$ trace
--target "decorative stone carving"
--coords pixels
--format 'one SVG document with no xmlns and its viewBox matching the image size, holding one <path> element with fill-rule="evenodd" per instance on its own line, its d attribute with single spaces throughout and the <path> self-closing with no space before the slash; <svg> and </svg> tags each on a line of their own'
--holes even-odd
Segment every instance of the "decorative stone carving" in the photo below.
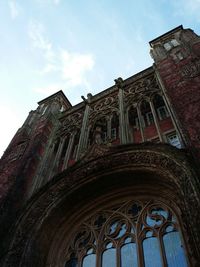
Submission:
<svg viewBox="0 0 200 267">
<path fill-rule="evenodd" d="M 67 133 L 71 133 L 75 131 L 76 129 L 80 129 L 81 127 L 82 122 L 83 118 L 83 113 L 79 112 L 78 112 L 71 114 L 65 118 L 65 119 L 62 123 L 62 125 L 58 132 L 59 132 L 60 135 L 60 132 L 65 133 L 65 132 Z"/>
<path fill-rule="evenodd" d="M 28 144 L 28 140 L 23 140 L 25 141 L 22 141 L 18 144 L 13 149 L 9 155 L 6 160 L 13 161 L 19 159 L 24 153 Z"/>
<path fill-rule="evenodd" d="M 152 74 L 151 76 L 145 77 L 126 87 L 124 91 L 125 99 L 126 106 L 129 106 L 133 104 L 133 103 L 137 103 L 139 102 L 146 97 L 148 97 L 157 92 L 160 92 L 160 89 L 155 76 Z"/>
<path fill-rule="evenodd" d="M 118 102 L 117 93 L 114 94 L 105 98 L 99 100 L 99 101 L 92 104 L 91 105 L 91 110 L 89 116 L 89 124 L 93 123 L 98 117 L 102 117 L 108 115 L 108 114 L 112 114 L 113 112 L 117 112 L 118 114 Z"/>
<path fill-rule="evenodd" d="M 200 58 L 197 58 L 191 61 L 192 62 L 185 64 L 187 65 L 183 65 L 181 69 L 181 73 L 182 77 L 187 78 L 192 78 L 200 75 Z"/>
<path fill-rule="evenodd" d="M 87 99 L 83 96 L 81 96 L 81 97 L 86 104 L 90 104 L 92 99 L 92 94 L 90 93 L 87 94 Z"/>
<path fill-rule="evenodd" d="M 120 77 L 114 80 L 116 85 L 118 88 L 118 89 L 121 88 L 121 90 L 124 86 L 123 79 Z"/>
</svg>

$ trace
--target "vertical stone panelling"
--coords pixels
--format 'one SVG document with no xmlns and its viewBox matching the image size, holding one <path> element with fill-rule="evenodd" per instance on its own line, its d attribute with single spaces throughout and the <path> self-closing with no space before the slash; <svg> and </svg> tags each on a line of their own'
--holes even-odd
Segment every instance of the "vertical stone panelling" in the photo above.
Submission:
<svg viewBox="0 0 200 267">
<path fill-rule="evenodd" d="M 36 174 L 44 156 L 49 138 L 53 129 L 59 120 L 57 118 L 61 108 L 60 102 L 62 102 L 62 108 L 68 104 L 64 103 L 66 100 L 62 100 L 63 94 L 61 91 L 44 101 L 46 104 L 40 103 L 37 110 L 31 112 L 21 128 L 19 129 L 2 157 L 0 163 L 0 239 L 5 241 L 0 243 L 0 250 L 2 254 L 6 248 L 6 242 L 9 238 L 9 231 L 15 220 L 20 209 L 25 203 L 30 195 L 29 193 L 33 184 L 33 180 L 37 178 Z"/>
</svg>

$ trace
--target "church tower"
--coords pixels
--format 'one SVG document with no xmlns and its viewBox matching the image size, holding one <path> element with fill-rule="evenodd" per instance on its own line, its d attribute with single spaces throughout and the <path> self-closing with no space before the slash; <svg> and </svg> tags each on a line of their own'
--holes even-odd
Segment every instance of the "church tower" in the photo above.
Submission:
<svg viewBox="0 0 200 267">
<path fill-rule="evenodd" d="M 155 39 L 150 42 L 151 50 L 151 54 L 155 62 L 155 67 L 158 78 L 168 99 L 171 106 L 179 128 L 187 145 L 191 152 L 195 153 L 200 160 L 200 104 L 199 106 L 200 100 L 200 37 L 190 29 L 184 29 L 180 26 Z"/>
<path fill-rule="evenodd" d="M 30 111 L 29 115 L 22 126 L 17 132 L 13 138 L 1 159 L 0 164 L 0 196 L 1 212 L 0 221 L 2 226 L 0 228 L 0 237 L 2 241 L 5 234 L 6 236 L 9 228 L 19 208 L 24 204 L 31 193 L 31 189 L 35 182 L 44 161 L 43 160 L 48 152 L 52 137 L 55 130 L 59 125 L 57 118 L 62 111 L 69 109 L 71 105 L 61 90 L 59 92 L 39 102 L 38 107 L 35 111 Z"/>
</svg>

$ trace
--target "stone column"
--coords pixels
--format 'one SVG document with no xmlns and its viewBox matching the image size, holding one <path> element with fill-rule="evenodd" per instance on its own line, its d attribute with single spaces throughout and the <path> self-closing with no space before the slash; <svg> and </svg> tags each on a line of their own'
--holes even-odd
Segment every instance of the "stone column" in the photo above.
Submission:
<svg viewBox="0 0 200 267">
<path fill-rule="evenodd" d="M 52 167 L 49 178 L 51 178 L 57 170 L 57 168 L 58 168 L 61 155 L 63 147 L 65 142 L 65 138 L 62 138 L 59 144 L 59 145 L 55 158 L 53 162 Z"/>
<path fill-rule="evenodd" d="M 133 135 L 130 127 L 129 118 L 129 109 L 126 109 L 125 116 L 125 123 L 126 127 L 127 139 L 128 144 L 129 142 L 133 142 Z"/>
<path fill-rule="evenodd" d="M 66 169 L 68 165 L 68 163 L 72 149 L 74 141 L 74 140 L 76 133 L 71 133 L 67 149 L 65 154 L 63 168 L 62 166 L 62 170 Z"/>
<path fill-rule="evenodd" d="M 106 121 L 107 121 L 107 136 L 108 140 L 111 140 L 111 127 L 112 119 L 112 115 L 108 117 Z"/>
<path fill-rule="evenodd" d="M 88 126 L 87 128 L 86 126 L 85 139 L 84 137 L 83 149 L 82 147 L 83 151 L 87 149 L 88 145 L 88 139 L 91 127 L 92 126 Z"/>
<path fill-rule="evenodd" d="M 159 138 L 160 142 L 163 142 L 164 141 L 160 128 L 159 123 L 156 112 L 155 111 L 154 106 L 152 101 L 150 100 L 149 102 L 152 114 L 153 114 L 153 116 L 155 124 Z"/>
<path fill-rule="evenodd" d="M 118 87 L 119 91 L 118 95 L 119 101 L 119 107 L 120 115 L 119 113 L 120 136 L 120 140 L 121 144 L 126 144 L 127 142 L 127 128 L 125 115 L 124 102 L 123 82 L 122 78 L 119 78 L 115 80 L 116 86 Z"/>
<path fill-rule="evenodd" d="M 81 131 L 79 139 L 79 142 L 76 156 L 76 160 L 78 160 L 80 157 L 82 150 L 83 150 L 86 136 L 86 130 L 88 122 L 89 115 L 90 109 L 90 103 L 92 95 L 90 94 L 87 95 L 88 98 L 86 100 L 82 95 L 82 99 L 84 100 L 86 107 L 85 105 L 85 110 L 82 124 Z"/>
<path fill-rule="evenodd" d="M 137 113 L 139 122 L 139 126 L 142 139 L 142 142 L 146 141 L 146 139 L 144 133 L 144 129 L 142 116 L 141 111 L 139 106 L 137 104 L 136 110 L 137 108 Z"/>
</svg>

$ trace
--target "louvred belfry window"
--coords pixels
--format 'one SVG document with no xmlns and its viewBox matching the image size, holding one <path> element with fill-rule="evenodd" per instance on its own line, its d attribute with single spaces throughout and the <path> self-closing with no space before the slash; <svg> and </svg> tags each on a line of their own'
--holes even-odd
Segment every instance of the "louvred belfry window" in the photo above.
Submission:
<svg viewBox="0 0 200 267">
<path fill-rule="evenodd" d="M 187 262 L 179 225 L 175 216 L 171 210 L 167 206 L 160 202 L 150 201 L 129 201 L 100 212 L 82 223 L 73 234 L 71 241 L 67 250 L 66 267 L 142 267 L 184 267 L 188 266 Z"/>
</svg>

